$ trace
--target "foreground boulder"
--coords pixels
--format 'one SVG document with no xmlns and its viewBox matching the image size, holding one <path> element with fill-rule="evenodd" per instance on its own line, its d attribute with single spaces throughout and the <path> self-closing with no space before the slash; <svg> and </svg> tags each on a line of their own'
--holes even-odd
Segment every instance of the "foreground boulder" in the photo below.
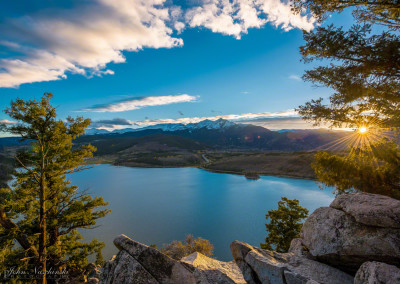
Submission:
<svg viewBox="0 0 400 284">
<path fill-rule="evenodd" d="M 395 266 L 377 262 L 365 262 L 359 269 L 355 277 L 354 284 L 370 284 L 379 283 L 392 284 L 396 284 L 400 283 L 400 269 Z"/>
<path fill-rule="evenodd" d="M 135 241 L 124 235 L 119 235 L 114 241 L 114 245 L 121 251 L 125 251 L 136 260 L 160 283 L 178 283 L 178 281 L 184 281 L 184 283 L 196 283 L 195 279 L 191 272 L 179 262 L 171 258 L 157 250 Z"/>
<path fill-rule="evenodd" d="M 180 261 L 175 260 L 155 249 L 135 241 L 124 235 L 120 235 L 114 241 L 114 245 L 119 249 L 119 253 L 112 259 L 105 264 L 102 269 L 102 274 L 99 282 L 105 284 L 128 284 L 132 283 L 137 284 L 179 284 L 183 283 L 188 284 L 228 284 L 233 283 L 242 284 L 246 283 L 237 265 L 233 262 L 224 262 L 213 259 L 198 253 L 194 253 L 186 257 Z"/>
<path fill-rule="evenodd" d="M 353 277 L 346 273 L 322 263 L 291 253 L 279 253 L 261 249 L 235 240 L 231 245 L 231 250 L 235 261 L 241 270 L 246 281 L 251 284 L 256 283 L 290 284 L 311 283 L 348 284 L 353 283 Z"/>
<path fill-rule="evenodd" d="M 126 251 L 122 250 L 117 255 L 114 259 L 107 263 L 106 263 L 102 278 L 99 283 L 105 283 L 109 284 L 118 283 L 126 283 L 149 284 L 158 284 L 159 282 L 134 258 Z"/>
<path fill-rule="evenodd" d="M 167 256 L 155 249 L 135 241 L 124 235 L 119 235 L 114 241 L 114 245 L 120 250 L 115 259 L 105 265 L 101 283 L 111 284 L 134 283 L 164 283 L 168 284 L 177 283 L 196 283 L 193 273 L 186 267 L 179 262 Z"/>
<path fill-rule="evenodd" d="M 383 195 L 364 193 L 356 193 L 354 194 L 344 194 L 340 195 L 331 203 L 330 207 L 340 210 L 353 217 L 357 223 L 359 223 L 370 226 L 374 226 L 386 228 L 395 228 L 400 229 L 400 201 Z"/>
<path fill-rule="evenodd" d="M 306 220 L 301 231 L 301 241 L 311 254 L 318 260 L 354 274 L 364 262 L 371 261 L 377 261 L 399 266 L 400 264 L 400 244 L 399 215 L 400 201 L 374 194 L 357 193 L 355 194 L 344 194 L 335 199 L 329 207 L 321 207 L 314 211 Z M 370 204 L 371 208 L 367 209 Z"/>
<path fill-rule="evenodd" d="M 202 284 L 213 283 L 217 284 L 232 283 L 245 284 L 246 282 L 243 277 L 241 271 L 234 261 L 224 262 L 213 259 L 202 254 L 197 252 L 195 252 L 190 255 L 182 259 L 181 263 L 188 266 L 193 272 L 197 281 L 197 284 Z"/>
</svg>

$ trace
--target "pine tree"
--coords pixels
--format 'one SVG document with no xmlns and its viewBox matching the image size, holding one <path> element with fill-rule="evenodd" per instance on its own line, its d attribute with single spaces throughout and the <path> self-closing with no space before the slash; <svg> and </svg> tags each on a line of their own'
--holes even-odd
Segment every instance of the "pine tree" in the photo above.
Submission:
<svg viewBox="0 0 400 284">
<path fill-rule="evenodd" d="M 309 63 L 318 60 L 331 61 L 329 65 L 316 67 L 315 69 L 307 71 L 303 78 L 317 85 L 329 87 L 336 92 L 329 97 L 330 104 L 324 104 L 322 98 L 311 101 L 299 107 L 300 114 L 306 119 L 316 123 L 325 122 L 334 126 L 358 126 L 362 124 L 374 125 L 378 127 L 400 127 L 400 38 L 398 32 L 400 28 L 400 6 L 397 1 L 355 1 L 291 0 L 292 6 L 295 11 L 299 12 L 303 9 L 310 11 L 320 21 L 324 21 L 331 12 L 342 12 L 346 8 L 354 8 L 353 15 L 360 24 L 355 24 L 347 31 L 332 25 L 318 27 L 313 31 L 303 33 L 306 44 L 299 49 L 305 63 Z M 379 34 L 371 30 L 374 23 L 388 27 Z"/>
<path fill-rule="evenodd" d="M 268 235 L 265 239 L 265 243 L 260 244 L 261 248 L 270 250 L 274 250 L 278 252 L 287 252 L 289 249 L 291 241 L 299 236 L 302 225 L 302 220 L 308 216 L 308 210 L 300 206 L 298 199 L 291 200 L 283 196 L 278 203 L 278 210 L 269 210 L 266 215 L 266 219 L 271 221 L 265 225 L 268 233 Z"/>
<path fill-rule="evenodd" d="M 299 13 L 305 10 L 309 10 L 319 22 L 323 22 L 327 18 L 330 13 L 341 12 L 347 8 L 352 8 L 354 18 L 359 22 L 369 22 L 382 25 L 394 29 L 400 28 L 400 8 L 398 0 L 335 0 L 331 1 L 321 0 L 290 0 L 294 12 Z"/>
<path fill-rule="evenodd" d="M 345 155 L 325 152 L 318 152 L 315 157 L 315 161 L 312 165 L 318 179 L 321 182 L 326 186 L 335 186 L 337 193 L 347 193 L 356 191 L 360 191 L 384 195 L 394 198 L 400 199 L 400 151 L 397 145 L 392 141 L 383 141 L 367 147 L 362 146 L 355 149 L 349 154 Z"/>
<path fill-rule="evenodd" d="M 84 133 L 85 128 L 90 124 L 90 119 L 74 118 L 69 117 L 64 121 L 57 119 L 56 110 L 50 103 L 53 94 L 45 93 L 41 100 L 31 100 L 25 101 L 17 98 L 5 112 L 18 123 L 10 126 L 3 125 L 2 130 L 19 136 L 24 140 L 31 141 L 31 147 L 17 153 L 15 158 L 20 169 L 15 172 L 15 180 L 12 189 L 3 189 L 0 193 L 1 202 L 0 213 L 0 223 L 2 227 L 3 242 L 11 243 L 16 240 L 22 249 L 12 253 L 19 255 L 18 266 L 37 265 L 41 268 L 43 275 L 41 282 L 46 284 L 46 270 L 59 270 L 66 268 L 77 271 L 82 269 L 87 263 L 87 256 L 100 251 L 104 244 L 95 240 L 88 243 L 82 242 L 82 237 L 76 229 L 93 228 L 97 220 L 110 212 L 106 209 L 98 209 L 108 204 L 100 197 L 92 198 L 86 191 L 78 190 L 77 186 L 71 185 L 66 175 L 88 168 L 83 165 L 84 159 L 89 158 L 96 149 L 90 145 L 74 145 L 73 140 Z M 21 258 L 22 253 L 25 257 Z"/>
<path fill-rule="evenodd" d="M 315 170 L 317 179 L 325 185 L 333 185 L 337 187 L 338 193 L 356 190 L 379 193 L 400 199 L 400 153 L 395 135 L 400 128 L 400 37 L 398 32 L 400 28 L 400 5 L 396 0 L 380 1 L 355 1 L 291 0 L 295 12 L 305 10 L 309 11 L 322 23 L 332 12 L 340 12 L 347 8 L 352 10 L 356 23 L 348 30 L 333 25 L 317 27 L 314 31 L 303 33 L 306 44 L 299 49 L 305 63 L 318 61 L 330 63 L 307 71 L 303 79 L 317 85 L 331 88 L 334 92 L 326 103 L 322 98 L 314 99 L 299 107 L 298 111 L 303 118 L 317 125 L 324 124 L 335 127 L 345 127 L 370 129 L 366 132 L 356 132 L 345 155 L 327 152 L 319 153 L 313 166 Z M 379 25 L 379 29 L 374 29 L 375 25 Z"/>
<path fill-rule="evenodd" d="M 315 31 L 303 33 L 307 44 L 299 49 L 306 63 L 318 60 L 331 60 L 332 64 L 325 66 L 320 66 L 307 72 L 302 78 L 319 86 L 327 86 L 335 91 L 329 98 L 329 104 L 324 104 L 324 100 L 320 98 L 307 103 L 299 108 L 299 113 L 306 119 L 317 123 L 324 122 L 336 127 L 346 126 L 351 127 L 357 127 L 364 125 L 383 128 L 400 127 L 400 36 L 387 31 L 380 34 L 372 34 L 371 25 L 354 25 L 348 32 L 331 25 L 327 27 L 318 27 Z"/>
</svg>

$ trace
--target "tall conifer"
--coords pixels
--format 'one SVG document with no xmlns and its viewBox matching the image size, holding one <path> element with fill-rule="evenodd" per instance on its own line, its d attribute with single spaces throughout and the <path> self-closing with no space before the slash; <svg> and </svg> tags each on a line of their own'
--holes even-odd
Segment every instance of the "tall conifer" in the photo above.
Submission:
<svg viewBox="0 0 400 284">
<path fill-rule="evenodd" d="M 11 189 L 1 189 L 0 222 L 2 229 L 3 241 L 11 244 L 16 240 L 20 246 L 19 253 L 11 250 L 14 259 L 20 267 L 27 263 L 40 267 L 43 275 L 40 283 L 46 283 L 46 270 L 60 270 L 66 268 L 71 271 L 81 270 L 87 263 L 87 256 L 94 253 L 99 253 L 104 244 L 95 240 L 88 243 L 82 242 L 82 237 L 76 229 L 93 228 L 97 220 L 110 212 L 106 209 L 98 209 L 108 204 L 100 197 L 92 197 L 84 191 L 80 190 L 67 179 L 67 174 L 87 169 L 83 164 L 85 159 L 91 157 L 96 148 L 90 145 L 74 145 L 73 140 L 84 133 L 86 127 L 90 124 L 90 120 L 81 117 L 73 118 L 69 117 L 64 121 L 57 118 L 56 110 L 50 103 L 53 94 L 45 93 L 41 100 L 27 100 L 17 99 L 4 111 L 17 123 L 10 126 L 2 125 L 3 131 L 19 136 L 24 140 L 31 141 L 30 147 L 17 153 L 15 157 L 18 169 L 15 174 L 15 181 Z"/>
</svg>

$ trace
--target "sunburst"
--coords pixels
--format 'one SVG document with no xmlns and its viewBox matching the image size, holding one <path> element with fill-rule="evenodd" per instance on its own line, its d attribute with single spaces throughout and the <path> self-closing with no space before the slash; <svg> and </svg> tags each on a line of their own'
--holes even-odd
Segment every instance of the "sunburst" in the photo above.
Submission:
<svg viewBox="0 0 400 284">
<path fill-rule="evenodd" d="M 328 143 L 317 148 L 312 150 L 335 151 L 343 151 L 347 152 L 354 153 L 354 151 L 362 149 L 364 151 L 368 152 L 372 151 L 373 145 L 384 136 L 390 138 L 384 130 L 379 127 L 379 125 L 376 125 L 376 120 L 372 119 L 371 120 L 357 124 L 356 128 L 354 128 L 352 133 L 343 137 Z"/>
<path fill-rule="evenodd" d="M 362 134 L 366 134 L 368 132 L 368 128 L 365 126 L 361 126 L 358 130 L 359 133 Z"/>
</svg>

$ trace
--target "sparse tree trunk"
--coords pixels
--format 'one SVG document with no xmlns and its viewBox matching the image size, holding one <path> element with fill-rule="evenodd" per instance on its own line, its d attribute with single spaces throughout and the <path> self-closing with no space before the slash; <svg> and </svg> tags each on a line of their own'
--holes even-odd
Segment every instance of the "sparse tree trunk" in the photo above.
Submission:
<svg viewBox="0 0 400 284">
<path fill-rule="evenodd" d="M 48 243 L 48 247 L 55 246 L 56 248 L 55 253 L 51 255 L 49 255 L 49 261 L 47 264 L 47 266 L 55 270 L 61 271 L 63 265 L 61 265 L 62 261 L 61 262 L 62 254 L 61 247 L 61 243 L 59 231 L 59 225 L 55 226 L 53 225 L 49 228 L 47 228 L 49 237 Z M 57 207 L 55 207 L 51 210 L 49 218 L 56 218 Z M 57 198 L 54 198 L 53 202 L 58 203 Z"/>
<path fill-rule="evenodd" d="M 42 173 L 40 181 L 40 197 L 39 195 L 40 203 L 40 212 L 39 214 L 40 222 L 39 251 L 39 261 L 41 265 L 42 273 L 43 273 L 41 281 L 42 284 L 46 284 L 46 262 L 47 258 L 46 241 L 46 236 L 47 232 L 46 225 L 46 197 L 45 178 L 44 173 Z"/>
</svg>

